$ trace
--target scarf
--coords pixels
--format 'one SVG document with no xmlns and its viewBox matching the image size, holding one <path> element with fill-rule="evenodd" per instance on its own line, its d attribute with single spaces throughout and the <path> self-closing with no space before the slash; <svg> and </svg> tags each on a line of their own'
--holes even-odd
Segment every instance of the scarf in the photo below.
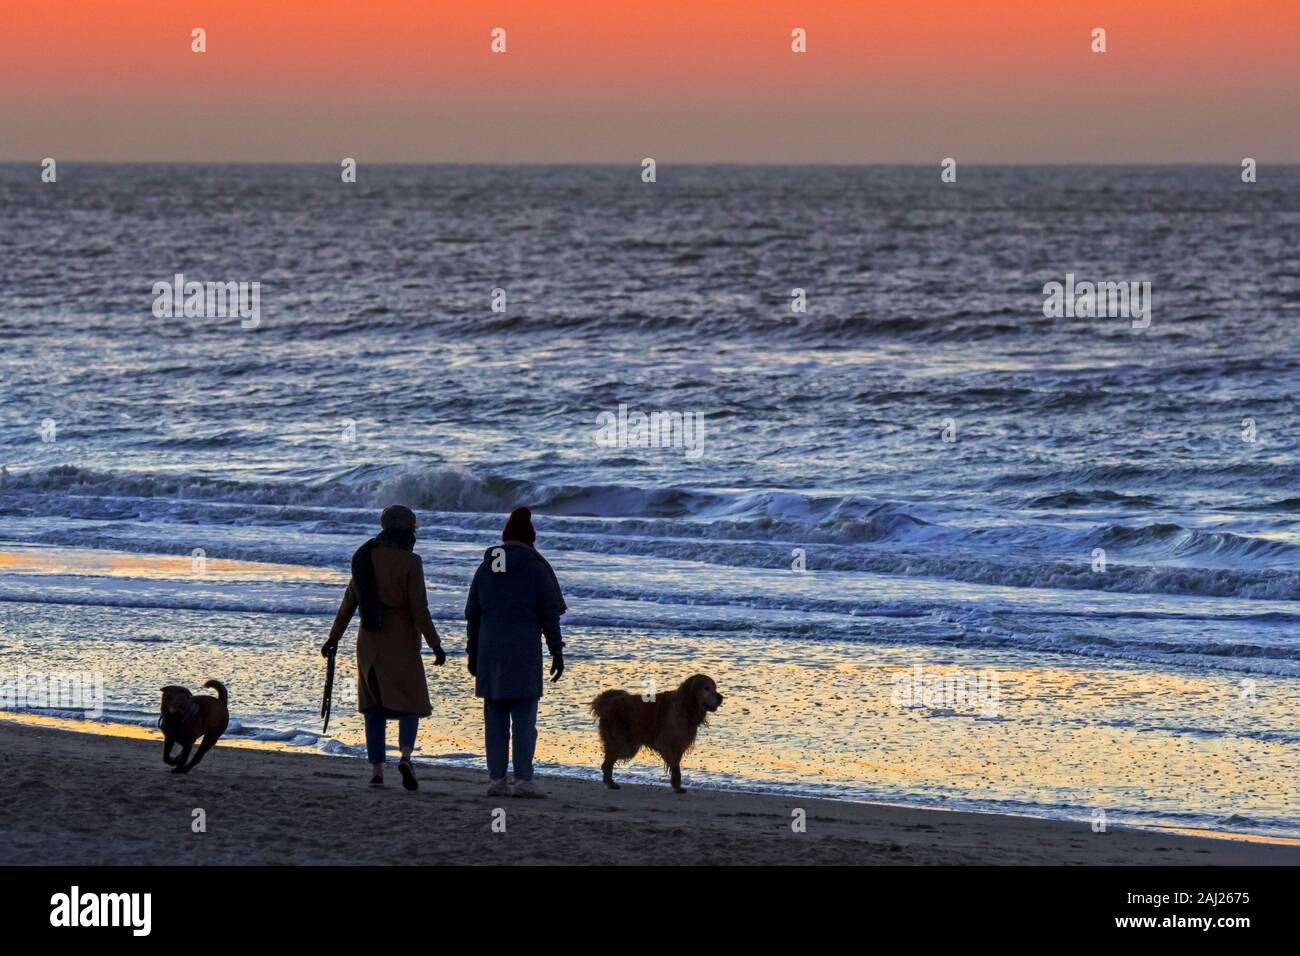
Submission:
<svg viewBox="0 0 1300 956">
<path fill-rule="evenodd" d="M 415 530 L 385 530 L 359 547 L 351 559 L 352 581 L 357 591 L 358 603 L 361 615 L 361 627 L 372 632 L 381 631 L 384 625 L 383 606 L 379 599 L 377 582 L 371 552 L 375 547 L 393 547 L 412 552 L 415 542 Z"/>
</svg>

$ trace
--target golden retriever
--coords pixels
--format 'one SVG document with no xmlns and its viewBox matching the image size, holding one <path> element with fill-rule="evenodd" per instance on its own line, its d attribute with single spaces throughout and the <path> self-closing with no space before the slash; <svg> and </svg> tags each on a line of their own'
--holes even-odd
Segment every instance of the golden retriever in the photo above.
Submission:
<svg viewBox="0 0 1300 956">
<path fill-rule="evenodd" d="M 660 693 L 649 701 L 623 690 L 607 690 L 598 695 L 589 706 L 597 720 L 605 754 L 602 766 L 604 784 L 611 789 L 620 789 L 613 779 L 615 761 L 632 759 L 643 746 L 662 756 L 670 774 L 674 792 L 682 793 L 680 761 L 694 745 L 699 727 L 705 723 L 708 714 L 716 711 L 724 699 L 710 677 L 699 674 L 687 678 L 676 690 Z"/>
</svg>

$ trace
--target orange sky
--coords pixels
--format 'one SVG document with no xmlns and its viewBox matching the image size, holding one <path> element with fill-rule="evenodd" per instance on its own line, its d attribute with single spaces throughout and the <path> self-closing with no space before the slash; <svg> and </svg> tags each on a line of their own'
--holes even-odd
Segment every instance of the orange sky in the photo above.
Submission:
<svg viewBox="0 0 1300 956">
<path fill-rule="evenodd" d="M 934 162 L 948 155 L 966 162 L 1235 162 L 1300 162 L 1300 0 L 666 0 L 7 0 L 0 21 L 0 159 L 239 160 L 546 162 L 636 162 L 649 155 L 663 162 Z M 808 30 L 808 54 L 790 53 L 790 30 Z M 507 54 L 489 52 L 490 29 L 507 29 Z M 1108 53 L 1090 52 L 1090 31 L 1107 28 Z M 190 52 L 190 30 L 207 29 L 208 53 Z"/>
</svg>

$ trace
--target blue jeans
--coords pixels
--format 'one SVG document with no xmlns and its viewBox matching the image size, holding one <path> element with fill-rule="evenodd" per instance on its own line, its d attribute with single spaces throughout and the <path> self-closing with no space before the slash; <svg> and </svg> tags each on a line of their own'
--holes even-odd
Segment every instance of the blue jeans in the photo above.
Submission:
<svg viewBox="0 0 1300 956">
<path fill-rule="evenodd" d="M 506 774 L 511 739 L 513 736 L 513 766 L 515 781 L 528 781 L 533 779 L 533 759 L 537 735 L 536 725 L 539 697 L 511 699 L 484 699 L 485 738 L 487 763 L 490 778 L 496 780 L 504 778 Z"/>
<path fill-rule="evenodd" d="M 380 764 L 386 761 L 386 729 L 387 717 L 383 708 L 368 708 L 363 712 L 368 759 L 371 764 Z M 399 725 L 399 747 L 413 749 L 418 729 L 419 716 L 414 713 L 401 713 L 397 718 Z"/>
</svg>

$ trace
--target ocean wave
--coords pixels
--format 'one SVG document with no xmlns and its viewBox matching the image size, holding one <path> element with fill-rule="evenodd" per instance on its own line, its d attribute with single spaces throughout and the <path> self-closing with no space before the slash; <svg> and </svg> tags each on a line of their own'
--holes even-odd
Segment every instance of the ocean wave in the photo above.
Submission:
<svg viewBox="0 0 1300 956">
<path fill-rule="evenodd" d="M 1288 498 L 1262 502 L 1253 502 L 1227 506 L 1226 510 L 1244 512 L 1277 513 L 1300 514 L 1300 497 L 1288 497 Z"/>
<path fill-rule="evenodd" d="M 1153 488 L 1173 486 L 1182 488 L 1211 487 L 1235 488 L 1247 482 L 1260 486 L 1300 484 L 1300 463 L 1247 462 L 1204 467 L 1171 466 L 1167 467 L 1126 464 L 1088 465 L 1065 469 L 1051 469 L 1033 472 L 1005 472 L 987 480 L 987 486 L 996 489 L 1053 485 L 1073 489 L 1110 488 L 1137 485 Z"/>
<path fill-rule="evenodd" d="M 1111 523 L 1081 531 L 1008 516 L 997 522 L 957 523 L 926 506 L 855 494 L 539 483 L 451 466 L 403 469 L 365 464 L 318 481 L 242 481 L 192 476 L 100 472 L 67 466 L 0 476 L 8 516 L 84 519 L 71 525 L 34 520 L 25 529 L 11 521 L 5 536 L 19 542 L 179 554 L 214 541 L 209 553 L 246 560 L 343 567 L 355 538 L 372 532 L 377 508 L 397 500 L 419 511 L 427 540 L 476 543 L 495 539 L 504 513 L 523 503 L 534 509 L 549 550 L 613 554 L 751 568 L 789 568 L 792 549 L 805 548 L 808 570 L 927 577 L 998 586 L 1288 600 L 1300 600 L 1300 548 L 1284 541 L 1163 522 L 1140 525 Z M 1090 553 L 1099 546 L 1110 552 L 1106 572 L 1093 572 Z M 1118 493 L 1106 488 L 1091 500 L 1111 502 Z M 221 540 L 231 528 L 242 529 L 237 542 Z M 202 529 L 185 533 L 177 545 L 177 524 Z M 301 546 L 280 528 L 302 533 Z M 1107 467 L 1103 478 L 1114 481 L 1117 470 Z"/>
<path fill-rule="evenodd" d="M 222 501 L 276 505 L 303 504 L 363 504 L 364 493 L 344 483 L 327 481 L 306 483 L 289 480 L 258 482 L 200 476 L 147 473 L 113 473 L 66 465 L 17 473 L 0 469 L 0 491 L 11 497 L 19 494 L 78 496 L 102 498 L 126 498 Z"/>
<path fill-rule="evenodd" d="M 1029 503 L 1031 507 L 1060 509 L 1083 508 L 1095 505 L 1106 505 L 1136 508 L 1148 508 L 1156 506 L 1157 500 L 1155 496 L 1142 494 L 1126 494 L 1108 489 L 1096 489 L 1092 490 L 1075 490 L 1050 493 L 1033 498 Z"/>
<path fill-rule="evenodd" d="M 1081 540 L 1084 545 L 1134 552 L 1154 552 L 1178 559 L 1194 558 L 1248 562 L 1275 561 L 1300 557 L 1300 548 L 1283 542 L 1225 532 L 1214 532 L 1186 528 L 1174 523 L 1156 523 L 1144 526 L 1131 526 L 1110 524 L 1086 533 Z"/>
<path fill-rule="evenodd" d="M 134 500 L 219 503 L 240 506 L 347 508 L 376 508 L 397 502 L 427 512 L 500 514 L 525 504 L 541 515 L 607 518 L 718 518 L 753 521 L 752 529 L 761 530 L 763 521 L 778 523 L 784 519 L 806 519 L 834 538 L 876 540 L 928 523 L 903 511 L 901 505 L 856 495 L 814 496 L 782 491 L 724 492 L 677 487 L 650 488 L 624 484 L 549 484 L 451 466 L 405 469 L 362 465 L 330 478 L 314 481 L 243 481 L 188 475 L 113 473 L 62 465 L 19 473 L 0 471 L 0 485 L 11 513 L 26 507 L 39 514 L 42 496 L 68 516 L 76 515 L 79 505 L 66 501 L 68 497 L 130 502 Z M 102 504 L 90 502 L 91 518 L 122 514 L 120 505 L 106 513 Z"/>
<path fill-rule="evenodd" d="M 1076 615 L 1075 621 L 1054 619 L 1053 611 L 1016 607 L 969 607 L 957 603 L 864 601 L 858 608 L 845 602 L 824 602 L 816 608 L 783 606 L 747 595 L 735 595 L 734 602 L 700 601 L 681 594 L 646 595 L 588 601 L 583 594 L 570 592 L 575 607 L 566 617 L 566 626 L 582 633 L 607 632 L 646 635 L 665 633 L 705 641 L 714 636 L 762 637 L 763 641 L 830 641 L 872 645 L 922 645 L 1051 654 L 1149 664 L 1155 662 L 1194 669 L 1277 676 L 1300 676 L 1300 647 L 1285 643 L 1263 643 L 1250 639 L 1186 640 L 1157 636 L 1150 629 L 1118 627 L 1115 614 L 1099 627 L 1087 623 L 1087 615 Z M 325 621 L 333 612 L 336 595 L 323 593 L 293 602 L 230 600 L 203 600 L 177 591 L 169 596 L 81 593 L 52 601 L 44 595 L 42 603 L 129 609 L 205 611 L 205 626 L 219 628 L 227 625 L 214 614 L 314 615 Z M 446 634 L 455 634 L 460 626 L 463 592 L 433 596 L 432 615 Z M 1219 626 L 1242 633 L 1243 620 L 1228 615 Z M 249 646 L 246 637 L 210 643 Z M 25 601 L 22 595 L 5 595 L 0 601 Z M 1134 621 L 1160 616 L 1132 613 Z"/>
</svg>

